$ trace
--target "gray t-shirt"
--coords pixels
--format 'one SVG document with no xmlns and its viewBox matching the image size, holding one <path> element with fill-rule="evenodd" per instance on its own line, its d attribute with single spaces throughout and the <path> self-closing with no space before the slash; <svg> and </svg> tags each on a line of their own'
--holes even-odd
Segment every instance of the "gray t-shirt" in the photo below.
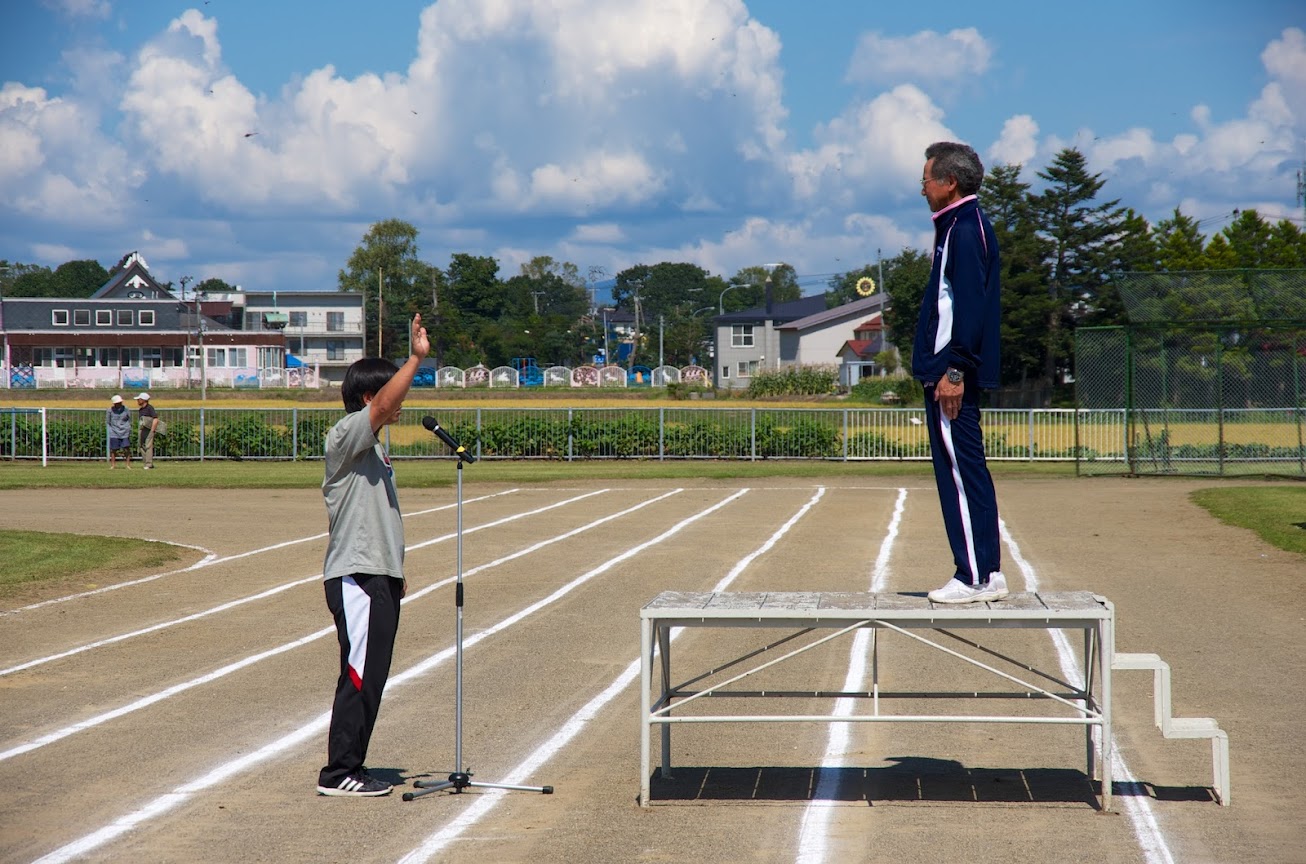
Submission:
<svg viewBox="0 0 1306 864">
<path fill-rule="evenodd" d="M 369 408 L 345 415 L 328 433 L 325 448 L 325 472 L 323 490 L 329 521 L 329 538 L 324 567 L 324 580 L 359 573 L 403 578 L 404 540 L 402 520 L 390 461 L 372 429 Z"/>
</svg>

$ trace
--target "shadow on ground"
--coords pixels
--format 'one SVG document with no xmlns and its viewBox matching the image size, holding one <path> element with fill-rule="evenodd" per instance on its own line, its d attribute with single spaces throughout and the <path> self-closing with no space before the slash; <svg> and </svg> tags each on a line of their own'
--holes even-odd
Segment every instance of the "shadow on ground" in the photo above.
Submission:
<svg viewBox="0 0 1306 864">
<path fill-rule="evenodd" d="M 652 773 L 651 802 L 762 801 L 812 801 L 864 802 L 871 807 L 877 802 L 936 801 L 940 802 L 1081 803 L 1097 808 L 1100 784 L 1080 770 L 1053 768 L 968 768 L 957 761 L 915 757 L 889 757 L 892 766 L 865 768 L 773 767 L 673 767 L 671 778 L 663 778 L 657 770 Z M 1209 787 L 1160 787 L 1144 782 L 1114 782 L 1114 796 L 1139 796 L 1168 801 L 1215 801 Z"/>
</svg>

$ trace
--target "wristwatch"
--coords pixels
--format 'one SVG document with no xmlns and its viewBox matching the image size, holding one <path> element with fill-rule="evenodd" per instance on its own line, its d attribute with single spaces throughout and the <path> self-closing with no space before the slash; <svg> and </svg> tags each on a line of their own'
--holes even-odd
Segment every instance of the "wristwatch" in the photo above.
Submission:
<svg viewBox="0 0 1306 864">
<path fill-rule="evenodd" d="M 964 373 L 957 369 L 949 367 L 946 372 L 946 376 L 948 381 L 953 384 L 961 384 L 964 380 Z"/>
</svg>

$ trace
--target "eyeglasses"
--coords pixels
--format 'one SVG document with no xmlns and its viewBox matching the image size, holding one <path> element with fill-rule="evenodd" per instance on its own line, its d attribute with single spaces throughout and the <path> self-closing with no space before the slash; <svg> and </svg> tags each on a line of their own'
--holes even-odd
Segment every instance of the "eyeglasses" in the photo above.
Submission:
<svg viewBox="0 0 1306 864">
<path fill-rule="evenodd" d="M 922 178 L 921 183 L 922 189 L 931 182 L 946 182 L 946 178 L 937 178 L 931 177 L 929 178 Z"/>
</svg>

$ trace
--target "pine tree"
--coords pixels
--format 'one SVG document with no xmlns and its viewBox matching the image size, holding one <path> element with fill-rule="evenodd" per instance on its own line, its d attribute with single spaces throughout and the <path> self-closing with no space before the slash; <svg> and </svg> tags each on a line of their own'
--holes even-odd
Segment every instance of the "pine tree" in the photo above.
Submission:
<svg viewBox="0 0 1306 864">
<path fill-rule="evenodd" d="M 1049 184 L 1044 192 L 1032 197 L 1033 209 L 1042 234 L 1051 244 L 1048 292 L 1052 305 L 1047 321 L 1051 349 L 1046 359 L 1045 374 L 1055 384 L 1062 384 L 1071 352 L 1070 331 L 1078 322 L 1103 309 L 1102 291 L 1107 275 L 1102 265 L 1116 254 L 1112 248 L 1120 243 L 1125 234 L 1125 212 L 1115 199 L 1102 202 L 1095 200 L 1105 183 L 1100 174 L 1089 174 L 1084 155 L 1072 147 L 1057 153 L 1051 166 L 1037 175 Z"/>
<path fill-rule="evenodd" d="M 1050 246 L 1039 234 L 1033 218 L 1028 185 L 1020 180 L 1022 165 L 999 165 L 992 166 L 980 193 L 980 203 L 993 225 L 1001 257 L 1002 323 L 1001 365 L 1003 382 L 1026 385 L 1031 378 L 1039 379 L 1046 367 L 1049 349 L 1047 322 L 1052 312 L 1052 302 L 1048 292 L 1049 268 L 1046 262 Z"/>
<path fill-rule="evenodd" d="M 1176 208 L 1171 218 L 1158 222 L 1155 228 L 1158 266 L 1162 271 L 1188 271 L 1202 269 L 1208 265 L 1204 255 L 1205 239 L 1199 230 L 1196 220 L 1183 214 L 1180 209 Z"/>
</svg>

